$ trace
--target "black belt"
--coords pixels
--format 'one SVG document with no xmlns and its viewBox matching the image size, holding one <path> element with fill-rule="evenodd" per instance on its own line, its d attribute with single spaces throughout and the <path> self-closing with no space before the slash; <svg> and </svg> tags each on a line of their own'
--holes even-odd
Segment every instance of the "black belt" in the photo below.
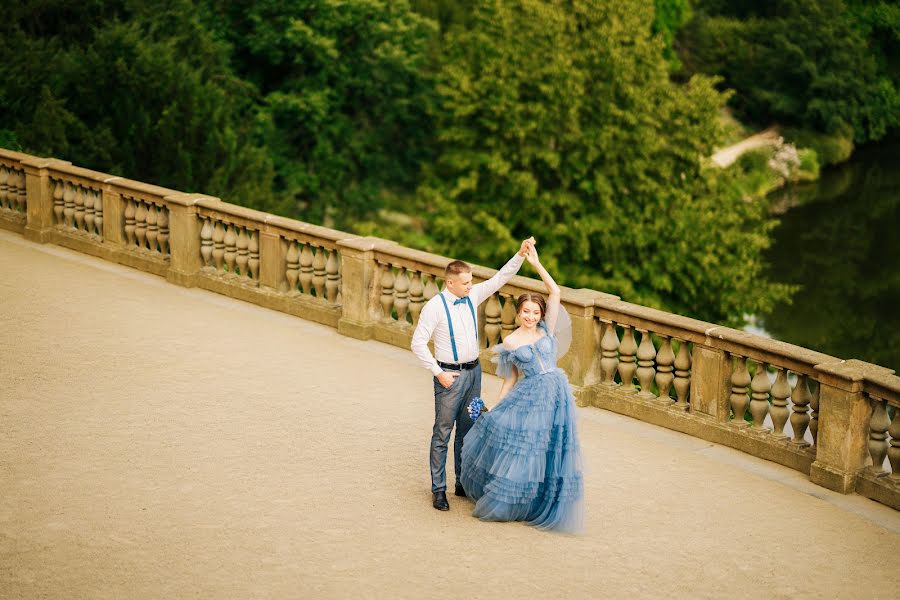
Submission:
<svg viewBox="0 0 900 600">
<path fill-rule="evenodd" d="M 473 369 L 481 364 L 478 359 L 469 362 L 453 364 L 449 363 L 444 363 L 438 360 L 438 365 L 443 369 L 448 370 L 452 370 L 456 371 Z"/>
</svg>

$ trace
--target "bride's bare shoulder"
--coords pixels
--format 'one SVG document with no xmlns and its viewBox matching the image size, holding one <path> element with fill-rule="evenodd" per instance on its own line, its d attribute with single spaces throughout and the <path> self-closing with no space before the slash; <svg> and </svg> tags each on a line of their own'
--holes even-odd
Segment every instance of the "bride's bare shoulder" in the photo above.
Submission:
<svg viewBox="0 0 900 600">
<path fill-rule="evenodd" d="M 505 337 L 502 344 L 505 349 L 510 350 L 514 350 L 523 344 L 520 333 L 520 329 L 517 329 Z"/>
</svg>

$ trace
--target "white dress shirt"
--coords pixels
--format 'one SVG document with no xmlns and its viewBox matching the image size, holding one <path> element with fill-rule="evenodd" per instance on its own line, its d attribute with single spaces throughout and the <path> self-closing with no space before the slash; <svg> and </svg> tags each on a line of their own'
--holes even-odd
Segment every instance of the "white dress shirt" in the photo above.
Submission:
<svg viewBox="0 0 900 600">
<path fill-rule="evenodd" d="M 479 345 L 476 338 L 477 329 L 468 303 L 453 304 L 459 298 L 445 289 L 426 303 L 421 312 L 418 323 L 412 338 L 411 349 L 422 362 L 423 366 L 431 371 L 436 376 L 444 370 L 437 363 L 463 363 L 475 360 L 479 355 Z M 525 258 L 517 253 L 493 277 L 472 287 L 469 296 L 477 318 L 477 307 L 495 293 L 517 273 Z M 458 358 L 454 359 L 446 312 L 440 295 L 446 300 L 452 322 Z M 435 357 L 429 351 L 428 342 L 434 337 Z"/>
</svg>

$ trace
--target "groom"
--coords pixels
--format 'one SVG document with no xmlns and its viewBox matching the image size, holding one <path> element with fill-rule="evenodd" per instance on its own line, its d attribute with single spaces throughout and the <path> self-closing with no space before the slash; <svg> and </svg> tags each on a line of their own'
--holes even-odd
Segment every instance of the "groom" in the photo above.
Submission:
<svg viewBox="0 0 900 600">
<path fill-rule="evenodd" d="M 473 286 L 471 266 L 461 261 L 452 261 L 445 269 L 445 288 L 424 305 L 410 347 L 434 377 L 435 416 L 430 451 L 430 462 L 434 509 L 450 510 L 446 495 L 445 466 L 449 439 L 455 422 L 454 457 L 456 479 L 455 496 L 465 496 L 465 491 L 459 482 L 463 439 L 473 423 L 467 412 L 468 403 L 481 393 L 481 369 L 479 361 L 479 344 L 477 336 L 477 306 L 492 296 L 518 272 L 525 257 L 535 245 L 534 237 L 522 242 L 520 249 L 491 279 Z M 434 338 L 435 357 L 428 349 L 428 341 Z"/>
</svg>

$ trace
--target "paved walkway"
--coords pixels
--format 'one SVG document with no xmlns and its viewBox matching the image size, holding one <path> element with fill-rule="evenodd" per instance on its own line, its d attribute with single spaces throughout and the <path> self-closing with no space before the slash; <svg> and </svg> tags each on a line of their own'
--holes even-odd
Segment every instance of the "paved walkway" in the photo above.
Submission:
<svg viewBox="0 0 900 600">
<path fill-rule="evenodd" d="M 449 514 L 431 509 L 426 455 L 432 416 L 429 376 L 406 350 L 344 338 L 329 328 L 196 289 L 183 289 L 155 277 L 56 247 L 34 245 L 13 234 L 0 231 L 0 599 L 243 598 L 894 598 L 900 542 L 900 514 L 864 498 L 835 494 L 811 484 L 800 474 L 722 447 L 596 409 L 579 409 L 586 464 L 587 533 L 574 537 L 539 532 L 518 523 L 482 523 L 469 516 L 471 503 L 453 498 Z M 496 394 L 500 381 L 488 376 L 485 393 Z"/>
</svg>

